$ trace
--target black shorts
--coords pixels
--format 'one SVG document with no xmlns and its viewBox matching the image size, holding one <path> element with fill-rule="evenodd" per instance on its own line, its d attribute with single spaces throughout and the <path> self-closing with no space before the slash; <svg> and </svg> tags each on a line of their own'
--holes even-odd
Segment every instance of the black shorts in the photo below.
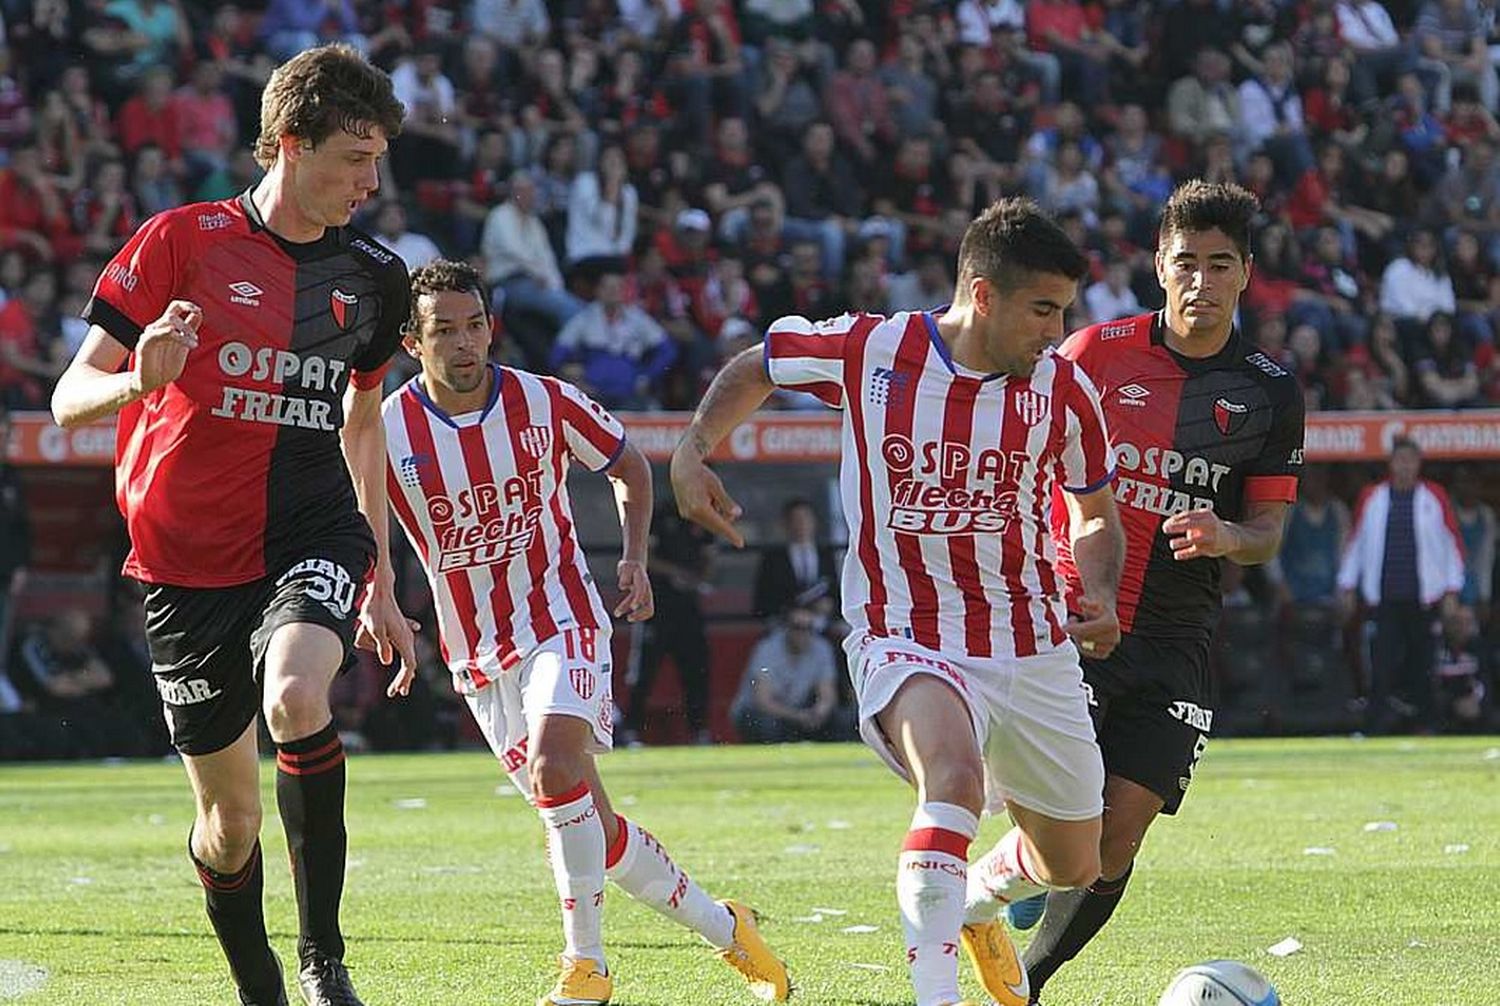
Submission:
<svg viewBox="0 0 1500 1006">
<path fill-rule="evenodd" d="M 265 652 L 276 629 L 286 624 L 309 623 L 331 628 L 345 645 L 345 669 L 351 664 L 360 597 L 374 556 L 374 542 L 366 527 L 328 536 L 308 547 L 300 559 L 257 581 L 225 588 L 195 588 L 145 583 L 145 628 L 152 659 L 153 672 L 174 747 L 185 755 L 204 755 L 219 751 L 236 741 L 260 710 Z"/>
<path fill-rule="evenodd" d="M 1148 638 L 1127 633 L 1106 660 L 1081 660 L 1091 713 L 1106 772 L 1136 782 L 1160 796 L 1165 802 L 1163 814 L 1175 814 L 1192 779 L 1193 771 L 1206 745 L 1213 714 L 1208 641 Z"/>
</svg>

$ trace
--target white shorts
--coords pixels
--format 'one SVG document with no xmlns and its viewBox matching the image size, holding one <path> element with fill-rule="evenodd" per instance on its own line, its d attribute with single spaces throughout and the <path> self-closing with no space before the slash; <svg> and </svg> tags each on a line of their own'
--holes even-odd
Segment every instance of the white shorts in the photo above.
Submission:
<svg viewBox="0 0 1500 1006">
<path fill-rule="evenodd" d="M 1025 658 L 959 658 L 933 651 L 907 640 L 852 633 L 845 641 L 849 670 L 858 704 L 861 736 L 901 778 L 911 780 L 897 753 L 875 719 L 905 681 L 917 674 L 930 674 L 951 685 L 967 706 L 985 770 L 987 811 L 998 814 L 1008 800 L 1058 821 L 1087 820 L 1103 813 L 1104 770 L 1088 708 L 1079 659 L 1072 643 Z"/>
<path fill-rule="evenodd" d="M 592 726 L 593 741 L 587 751 L 597 754 L 611 750 L 613 721 L 610 630 L 570 629 L 538 644 L 525 658 L 476 693 L 464 697 L 484 737 L 514 785 L 529 801 L 532 795 L 528 767 L 528 740 L 544 715 L 565 715 L 583 719 Z"/>
</svg>

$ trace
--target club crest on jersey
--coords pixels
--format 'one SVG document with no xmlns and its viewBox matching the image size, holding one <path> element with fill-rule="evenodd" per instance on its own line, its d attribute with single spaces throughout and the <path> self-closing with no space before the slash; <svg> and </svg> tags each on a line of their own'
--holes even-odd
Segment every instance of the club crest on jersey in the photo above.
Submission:
<svg viewBox="0 0 1500 1006">
<path fill-rule="evenodd" d="M 1014 399 L 1014 408 L 1017 416 L 1028 426 L 1034 426 L 1046 419 L 1050 411 L 1050 395 L 1043 394 L 1030 389 L 1026 389 L 1019 392 Z"/>
<path fill-rule="evenodd" d="M 539 459 L 549 452 L 551 444 L 551 427 L 541 425 L 530 425 L 519 433 L 519 442 L 525 453 L 535 459 Z"/>
<path fill-rule="evenodd" d="M 1214 417 L 1217 428 L 1225 436 L 1230 436 L 1236 433 L 1243 427 L 1251 409 L 1245 404 L 1233 402 L 1224 397 L 1219 397 L 1214 404 Z"/>
<path fill-rule="evenodd" d="M 573 688 L 581 698 L 587 701 L 593 696 L 596 685 L 594 673 L 584 667 L 574 667 L 569 670 L 569 679 Z"/>
<path fill-rule="evenodd" d="M 356 309 L 358 301 L 357 295 L 345 292 L 335 287 L 331 292 L 330 301 L 331 312 L 340 329 L 348 329 L 353 323 L 357 313 Z"/>
</svg>

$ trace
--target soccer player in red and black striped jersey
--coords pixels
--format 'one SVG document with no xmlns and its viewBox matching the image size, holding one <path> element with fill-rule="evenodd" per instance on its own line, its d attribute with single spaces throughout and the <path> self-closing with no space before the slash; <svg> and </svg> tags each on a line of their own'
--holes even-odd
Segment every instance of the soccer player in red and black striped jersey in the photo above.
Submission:
<svg viewBox="0 0 1500 1006">
<path fill-rule="evenodd" d="M 396 605 L 388 550 L 380 382 L 408 314 L 409 286 L 401 260 L 348 223 L 378 185 L 377 165 L 404 117 L 387 76 L 348 46 L 328 46 L 303 52 L 276 70 L 265 89 L 256 157 L 268 172 L 254 188 L 234 199 L 183 206 L 152 217 L 106 267 L 83 314 L 93 326 L 52 399 L 57 422 L 68 427 L 118 412 L 116 494 L 133 544 L 124 572 L 143 583 L 153 674 L 198 804 L 188 848 L 206 892 L 207 910 L 244 1004 L 274 1006 L 287 1002 L 279 963 L 269 947 L 263 913 L 256 717 L 262 709 L 277 752 L 277 801 L 288 842 L 299 911 L 300 991 L 311 1006 L 358 1006 L 347 972 L 338 915 L 345 867 L 344 754 L 328 706 L 329 687 L 359 642 L 412 663 L 411 627 Z"/>
<path fill-rule="evenodd" d="M 1108 657 L 1092 660 L 1084 643 L 1084 675 L 1107 776 L 1099 881 L 1086 889 L 1048 894 L 1042 928 L 1024 958 L 1034 998 L 1058 968 L 1077 954 L 1108 920 L 1123 893 L 1144 834 L 1159 813 L 1176 814 L 1211 730 L 1214 703 L 1208 665 L 1210 640 L 1221 609 L 1220 580 L 1223 560 L 1245 565 L 1264 563 L 1279 550 L 1287 506 L 1295 501 L 1303 447 L 1304 407 L 1298 381 L 1234 328 L 1235 306 L 1251 275 L 1250 225 L 1259 208 L 1254 196 L 1238 186 L 1190 181 L 1177 190 L 1164 208 L 1155 263 L 1167 299 L 1164 311 L 1092 326 L 1072 334 L 1060 354 L 1079 363 L 1099 389 L 1120 472 L 1114 490 L 1127 536 L 1127 558 L 1117 600 L 1122 642 Z M 1054 535 L 1071 597 L 1080 587 L 1069 560 L 1060 508 L 1054 507 Z"/>
</svg>

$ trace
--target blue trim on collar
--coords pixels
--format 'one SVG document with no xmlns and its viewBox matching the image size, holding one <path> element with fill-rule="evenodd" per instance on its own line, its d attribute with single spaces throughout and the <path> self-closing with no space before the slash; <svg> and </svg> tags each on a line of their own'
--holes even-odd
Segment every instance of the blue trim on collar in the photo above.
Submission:
<svg viewBox="0 0 1500 1006">
<path fill-rule="evenodd" d="M 935 315 L 945 313 L 953 305 L 945 304 L 931 311 L 923 311 L 921 314 L 928 331 L 931 342 L 945 365 L 954 376 L 979 381 L 983 383 L 1006 377 L 1004 372 L 993 373 L 976 378 L 971 375 L 960 373 L 953 362 L 949 348 L 942 338 L 936 324 Z"/>
<path fill-rule="evenodd" d="M 410 385 L 413 394 L 426 409 L 448 426 L 456 430 L 460 428 L 450 415 L 437 405 L 426 392 L 419 375 L 412 378 Z M 479 423 L 484 422 L 498 401 L 504 374 L 503 368 L 491 361 L 488 366 L 493 376 L 492 385 L 488 398 L 480 414 Z"/>
</svg>

